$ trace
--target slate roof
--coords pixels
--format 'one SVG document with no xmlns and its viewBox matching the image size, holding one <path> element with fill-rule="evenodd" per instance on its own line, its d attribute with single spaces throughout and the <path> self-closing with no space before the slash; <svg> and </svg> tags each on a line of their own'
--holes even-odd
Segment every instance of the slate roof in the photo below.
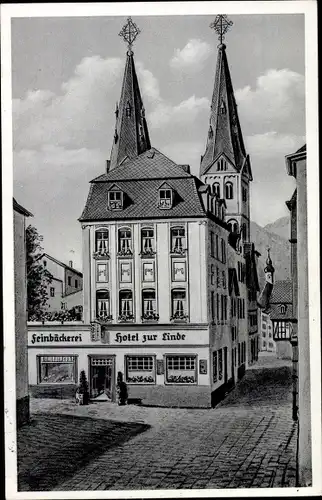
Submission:
<svg viewBox="0 0 322 500">
<path fill-rule="evenodd" d="M 205 209 L 199 189 L 205 185 L 196 177 L 187 172 L 186 169 L 176 164 L 153 147 L 153 150 L 145 152 L 133 160 L 126 162 L 121 166 L 92 180 L 87 202 L 79 221 L 88 221 L 117 220 L 135 219 L 209 217 Z M 115 182 L 124 193 L 124 205 L 123 210 L 109 210 L 107 192 Z M 159 189 L 164 183 L 164 178 L 174 191 L 174 203 L 171 209 L 163 209 L 158 206 Z M 224 227 L 227 225 L 212 215 L 211 218 Z"/>
<path fill-rule="evenodd" d="M 292 303 L 292 281 L 288 280 L 279 280 L 281 281 L 276 281 L 274 284 L 273 289 L 270 300 L 270 304 L 275 304 Z"/>
<path fill-rule="evenodd" d="M 306 152 L 306 144 L 304 145 L 295 152 L 297 153 Z"/>
<path fill-rule="evenodd" d="M 13 200 L 13 209 L 17 212 L 25 216 L 29 217 L 29 216 L 33 217 L 33 214 L 26 209 L 24 207 L 17 203 L 17 202 L 14 197 Z"/>
<path fill-rule="evenodd" d="M 225 44 L 219 46 L 214 87 L 211 106 L 210 125 L 206 150 L 201 160 L 200 171 L 200 176 L 205 174 L 216 158 L 221 154 L 225 154 L 229 160 L 235 167 L 237 171 L 241 171 L 247 157 L 240 125 L 234 93 L 227 58 Z M 250 164 L 249 166 L 250 175 L 251 177 Z"/>
<path fill-rule="evenodd" d="M 281 304 L 270 304 L 270 309 L 269 313 L 270 315 L 270 319 L 273 321 L 282 320 L 286 321 L 295 319 L 293 311 L 293 305 L 291 304 L 286 304 L 286 309 L 285 314 L 281 314 Z"/>
<path fill-rule="evenodd" d="M 154 147 L 131 160 L 127 160 L 120 166 L 92 180 L 91 182 L 100 182 L 126 180 L 141 180 L 155 178 L 161 179 L 176 178 L 190 178 L 191 174 L 187 172 L 186 166 L 180 166 L 178 165 L 162 153 L 155 148 Z"/>
</svg>

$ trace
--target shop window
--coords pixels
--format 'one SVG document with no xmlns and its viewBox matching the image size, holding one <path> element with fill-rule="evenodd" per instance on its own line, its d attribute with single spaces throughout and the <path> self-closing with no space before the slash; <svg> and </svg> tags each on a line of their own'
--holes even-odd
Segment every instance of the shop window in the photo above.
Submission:
<svg viewBox="0 0 322 500">
<path fill-rule="evenodd" d="M 96 292 L 96 315 L 98 320 L 107 320 L 111 319 L 110 312 L 110 296 L 109 291 L 105 290 L 100 290 Z"/>
<path fill-rule="evenodd" d="M 142 319 L 145 320 L 157 320 L 159 317 L 156 312 L 156 297 L 155 290 L 150 289 L 152 290 L 143 290 L 142 293 Z"/>
<path fill-rule="evenodd" d="M 216 350 L 214 353 L 213 351 L 213 382 L 216 383 L 218 378 L 218 354 Z"/>
<path fill-rule="evenodd" d="M 134 319 L 133 312 L 133 300 L 132 291 L 128 290 L 120 290 L 119 295 L 119 321 L 123 321 L 130 320 Z"/>
<path fill-rule="evenodd" d="M 171 250 L 173 253 L 177 253 L 181 254 L 185 252 L 185 228 L 183 227 L 179 227 L 177 228 L 171 228 Z"/>
<path fill-rule="evenodd" d="M 96 254 L 101 256 L 105 256 L 108 254 L 109 246 L 109 235 L 108 230 L 99 230 L 95 232 L 95 250 Z"/>
<path fill-rule="evenodd" d="M 230 182 L 226 182 L 225 187 L 225 198 L 228 199 L 233 199 L 233 184 Z"/>
<path fill-rule="evenodd" d="M 46 384 L 67 384 L 76 383 L 76 356 L 38 356 L 38 360 L 39 364 L 38 368 L 39 372 L 39 383 Z"/>
<path fill-rule="evenodd" d="M 152 228 L 143 228 L 141 231 L 141 254 L 144 255 L 148 254 L 149 255 L 154 253 L 154 229 Z"/>
<path fill-rule="evenodd" d="M 171 294 L 172 300 L 172 314 L 171 318 L 172 320 L 181 319 L 187 319 L 186 302 L 186 291 L 184 290 L 172 290 Z"/>
<path fill-rule="evenodd" d="M 118 234 L 118 255 L 132 255 L 132 241 L 131 230 L 129 229 L 119 229 Z"/>
<path fill-rule="evenodd" d="M 223 374 L 223 352 L 221 348 L 218 352 L 218 376 L 219 380 L 222 380 Z"/>
<path fill-rule="evenodd" d="M 50 297 L 55 297 L 55 288 L 54 287 L 50 287 Z"/>
<path fill-rule="evenodd" d="M 196 372 L 196 356 L 174 355 L 172 356 L 166 356 L 166 380 L 168 383 L 187 384 L 196 383 L 197 379 Z"/>
<path fill-rule="evenodd" d="M 151 384 L 155 383 L 155 360 L 153 356 L 138 355 L 140 356 L 126 356 L 126 382 L 132 384 Z"/>
<path fill-rule="evenodd" d="M 220 184 L 216 182 L 212 185 L 212 190 L 213 194 L 215 194 L 219 199 L 220 197 Z"/>
</svg>

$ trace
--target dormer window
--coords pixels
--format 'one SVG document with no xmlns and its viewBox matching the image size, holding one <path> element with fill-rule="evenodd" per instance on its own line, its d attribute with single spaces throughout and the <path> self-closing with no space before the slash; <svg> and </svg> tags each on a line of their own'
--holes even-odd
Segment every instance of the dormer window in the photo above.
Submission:
<svg viewBox="0 0 322 500">
<path fill-rule="evenodd" d="M 280 305 L 280 314 L 285 315 L 286 311 L 286 305 Z"/>
<path fill-rule="evenodd" d="M 163 188 L 159 189 L 159 208 L 164 209 L 168 209 L 172 208 L 173 202 L 173 193 L 172 189 L 168 188 Z"/>
<path fill-rule="evenodd" d="M 122 191 L 118 189 L 112 188 L 108 193 L 108 206 L 110 210 L 122 210 L 123 208 L 123 201 L 124 197 Z"/>
<path fill-rule="evenodd" d="M 220 107 L 220 114 L 226 114 L 226 106 L 224 102 L 225 101 L 222 101 Z"/>
</svg>

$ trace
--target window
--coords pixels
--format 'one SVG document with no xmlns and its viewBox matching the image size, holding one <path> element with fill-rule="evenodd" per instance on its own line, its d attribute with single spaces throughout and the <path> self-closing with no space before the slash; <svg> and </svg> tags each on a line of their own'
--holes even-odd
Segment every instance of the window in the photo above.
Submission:
<svg viewBox="0 0 322 500">
<path fill-rule="evenodd" d="M 192 383 L 196 383 L 197 379 L 196 374 L 196 356 L 190 356 L 179 355 L 175 356 L 166 356 L 166 381 L 169 383 L 181 383 L 185 384 Z"/>
<path fill-rule="evenodd" d="M 224 240 L 222 238 L 221 240 L 221 246 L 222 262 L 225 263 L 226 263 L 226 244 Z"/>
<path fill-rule="evenodd" d="M 216 253 L 216 257 L 219 261 L 219 237 L 216 233 L 215 239 L 216 245 L 215 243 Z"/>
<path fill-rule="evenodd" d="M 217 169 L 218 171 L 222 171 L 227 170 L 227 163 L 222 157 L 217 163 Z"/>
<path fill-rule="evenodd" d="M 233 199 L 233 184 L 231 182 L 227 182 L 225 185 L 225 198 L 228 199 Z"/>
<path fill-rule="evenodd" d="M 127 104 L 125 109 L 126 113 L 126 117 L 131 117 L 131 111 L 132 109 L 131 105 L 129 101 L 127 101 Z"/>
<path fill-rule="evenodd" d="M 75 279 L 75 288 L 78 288 L 78 281 L 79 280 Z"/>
<path fill-rule="evenodd" d="M 215 194 L 219 199 L 220 197 L 220 184 L 216 182 L 212 185 L 212 190 L 213 194 Z"/>
<path fill-rule="evenodd" d="M 263 341 L 263 345 L 262 343 L 264 349 L 265 347 L 266 349 L 266 341 Z"/>
<path fill-rule="evenodd" d="M 177 228 L 171 228 L 171 251 L 175 253 L 183 253 L 185 250 L 185 228 L 181 227 Z"/>
<path fill-rule="evenodd" d="M 118 251 L 119 255 L 131 255 L 132 253 L 132 245 L 131 230 L 129 229 L 120 229 L 118 233 Z"/>
<path fill-rule="evenodd" d="M 155 278 L 154 266 L 154 262 L 144 262 L 142 268 L 142 280 L 145 282 L 154 282 Z"/>
<path fill-rule="evenodd" d="M 172 281 L 178 281 L 182 282 L 186 281 L 186 263 L 185 261 L 181 261 L 173 260 L 172 263 Z"/>
<path fill-rule="evenodd" d="M 215 283 L 215 268 L 213 264 L 211 264 L 211 285 L 214 285 Z"/>
<path fill-rule="evenodd" d="M 230 232 L 238 233 L 238 224 L 236 220 L 232 219 L 233 220 L 229 220 L 228 223 L 229 228 Z"/>
<path fill-rule="evenodd" d="M 186 309 L 186 291 L 184 290 L 172 290 L 172 315 L 171 319 L 185 319 L 187 318 Z"/>
<path fill-rule="evenodd" d="M 151 228 L 145 228 L 141 230 L 141 254 L 149 254 L 154 253 L 154 230 Z"/>
<path fill-rule="evenodd" d="M 223 295 L 224 301 L 224 320 L 227 321 L 227 311 L 228 299 L 226 295 L 224 297 Z"/>
<path fill-rule="evenodd" d="M 62 302 L 61 304 L 61 308 L 62 310 L 66 310 L 67 308 L 67 303 L 66 302 Z"/>
<path fill-rule="evenodd" d="M 211 291 L 211 317 L 214 322 L 215 319 L 215 295 L 214 291 Z"/>
<path fill-rule="evenodd" d="M 239 342 L 238 347 L 238 366 L 240 366 L 241 362 L 241 345 Z"/>
<path fill-rule="evenodd" d="M 223 353 L 221 348 L 218 352 L 218 376 L 219 380 L 222 380 L 223 372 Z"/>
<path fill-rule="evenodd" d="M 95 252 L 98 254 L 103 256 L 108 254 L 109 244 L 109 234 L 107 230 L 102 231 L 101 229 L 100 231 L 96 231 L 95 236 Z"/>
<path fill-rule="evenodd" d="M 131 283 L 132 281 L 132 262 L 123 261 L 122 263 L 121 261 L 119 268 L 120 282 L 123 283 Z"/>
<path fill-rule="evenodd" d="M 245 203 L 247 200 L 247 188 L 243 187 L 242 188 L 242 199 Z"/>
<path fill-rule="evenodd" d="M 55 288 L 54 287 L 50 287 L 50 297 L 55 297 Z"/>
<path fill-rule="evenodd" d="M 155 383 L 155 362 L 153 356 L 138 356 L 126 356 L 126 383 L 143 384 L 150 384 Z"/>
<path fill-rule="evenodd" d="M 263 338 L 266 338 L 266 333 L 264 330 L 262 333 Z"/>
<path fill-rule="evenodd" d="M 120 290 L 119 295 L 119 319 L 120 321 L 132 319 L 134 318 L 133 313 L 133 302 L 132 291 L 128 290 Z"/>
<path fill-rule="evenodd" d="M 108 282 L 108 267 L 107 263 L 98 263 L 97 266 L 97 282 Z"/>
<path fill-rule="evenodd" d="M 39 364 L 38 368 L 39 372 L 39 383 L 48 384 L 59 384 L 76 383 L 76 356 L 38 356 Z"/>
<path fill-rule="evenodd" d="M 279 328 L 279 331 L 278 329 L 280 336 L 280 338 L 286 338 L 286 322 L 283 321 L 278 324 Z"/>
<path fill-rule="evenodd" d="M 216 350 L 214 353 L 213 351 L 213 381 L 214 383 L 217 382 L 218 376 L 218 354 Z"/>
<path fill-rule="evenodd" d="M 68 280 L 68 286 L 71 286 L 72 282 L 71 284 L 71 276 L 68 276 L 67 282 Z"/>
<path fill-rule="evenodd" d="M 218 292 L 216 295 L 216 304 L 217 320 L 221 319 L 220 318 L 220 300 Z"/>
<path fill-rule="evenodd" d="M 45 259 L 43 262 L 44 267 L 47 267 L 47 262 Z"/>
<path fill-rule="evenodd" d="M 109 291 L 105 290 L 100 290 L 96 292 L 96 313 L 97 319 L 102 320 L 106 320 L 111 319 L 110 312 L 110 298 Z"/>
<path fill-rule="evenodd" d="M 110 210 L 119 210 L 123 208 L 123 193 L 124 192 L 111 190 L 111 191 L 108 192 L 108 205 Z"/>
<path fill-rule="evenodd" d="M 222 285 L 225 290 L 226 288 L 226 272 L 224 271 L 222 271 Z"/>
<path fill-rule="evenodd" d="M 217 288 L 220 288 L 220 270 L 217 266 L 216 268 L 216 284 Z"/>
<path fill-rule="evenodd" d="M 213 231 L 210 231 L 210 253 L 211 257 L 215 257 L 215 241 L 214 236 L 215 236 Z"/>
<path fill-rule="evenodd" d="M 164 209 L 169 209 L 172 207 L 173 201 L 173 193 L 171 189 L 160 189 L 159 192 L 159 208 Z"/>
<path fill-rule="evenodd" d="M 158 319 L 158 317 L 156 313 L 156 297 L 155 290 L 150 289 L 152 290 L 143 290 L 142 293 L 142 319 L 149 320 L 154 320 Z"/>
</svg>

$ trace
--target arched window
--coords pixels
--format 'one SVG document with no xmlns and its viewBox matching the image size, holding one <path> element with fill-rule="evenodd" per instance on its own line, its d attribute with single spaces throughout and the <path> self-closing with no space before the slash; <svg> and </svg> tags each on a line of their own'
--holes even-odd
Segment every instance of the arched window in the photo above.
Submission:
<svg viewBox="0 0 322 500">
<path fill-rule="evenodd" d="M 225 198 L 228 199 L 233 199 L 233 184 L 230 182 L 226 182 L 225 187 Z"/>
<path fill-rule="evenodd" d="M 230 230 L 230 232 L 238 233 L 238 224 L 236 220 L 232 219 L 228 221 L 228 225 Z"/>
<path fill-rule="evenodd" d="M 131 290 L 120 290 L 119 295 L 119 320 L 124 320 L 133 319 L 133 295 Z"/>
<path fill-rule="evenodd" d="M 224 158 L 220 158 L 217 163 L 217 169 L 218 171 L 222 171 L 227 170 L 227 163 L 225 159 Z"/>
<path fill-rule="evenodd" d="M 185 228 L 183 227 L 175 227 L 171 228 L 171 251 L 175 253 L 182 253 L 184 252 L 186 248 L 185 241 Z"/>
<path fill-rule="evenodd" d="M 212 186 L 212 190 L 213 194 L 216 194 L 220 199 L 220 184 L 217 182 L 215 182 Z"/>
<path fill-rule="evenodd" d="M 97 319 L 102 320 L 106 320 L 111 319 L 110 312 L 110 296 L 109 291 L 105 290 L 98 290 L 96 293 L 96 315 Z"/>
<path fill-rule="evenodd" d="M 141 252 L 142 254 L 153 253 L 154 251 L 154 229 L 152 228 L 142 228 L 141 233 Z"/>
<path fill-rule="evenodd" d="M 172 290 L 171 294 L 172 302 L 172 319 L 185 319 L 186 317 L 186 291 L 184 290 Z"/>
<path fill-rule="evenodd" d="M 146 289 L 142 291 L 142 319 L 149 320 L 158 319 L 158 317 L 156 313 L 156 297 L 155 290 L 153 289 Z"/>
<path fill-rule="evenodd" d="M 124 255 L 128 254 L 132 254 L 132 243 L 131 230 L 128 228 L 122 228 L 124 229 L 119 229 L 118 234 L 118 250 L 119 254 L 124 254 Z"/>
<path fill-rule="evenodd" d="M 107 229 L 100 229 L 95 232 L 95 250 L 98 254 L 103 256 L 108 254 L 109 248 L 109 234 Z"/>
</svg>

